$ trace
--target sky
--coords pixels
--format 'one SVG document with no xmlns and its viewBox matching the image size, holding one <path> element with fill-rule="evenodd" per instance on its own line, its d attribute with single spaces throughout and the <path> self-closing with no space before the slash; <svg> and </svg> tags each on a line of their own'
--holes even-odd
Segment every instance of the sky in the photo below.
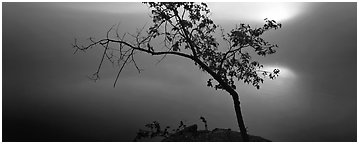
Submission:
<svg viewBox="0 0 359 144">
<path fill-rule="evenodd" d="M 120 30 L 127 32 L 134 32 L 145 24 L 151 22 L 149 9 L 141 3 L 2 3 L 3 13 L 2 17 L 3 43 L 2 56 L 3 64 L 2 113 L 3 141 L 132 141 L 139 129 L 145 129 L 144 125 L 153 121 L 158 121 L 164 126 L 176 127 L 181 120 L 188 124 L 198 124 L 200 130 L 205 128 L 198 117 L 203 116 L 208 122 L 209 129 L 224 128 L 238 129 L 231 96 L 223 91 L 217 91 L 206 86 L 209 76 L 197 68 L 191 61 L 175 56 L 168 57 L 160 63 L 155 63 L 161 58 L 142 54 L 138 55 L 138 63 L 143 70 L 139 75 L 133 65 L 126 66 L 114 89 L 113 85 L 118 69 L 107 62 L 101 72 L 101 79 L 95 83 L 86 77 L 95 72 L 100 60 L 101 49 L 94 49 L 87 52 L 73 54 L 72 44 L 76 38 L 85 43 L 87 38 L 92 37 L 101 38 L 112 25 L 120 23 Z M 260 90 L 239 81 L 237 85 L 245 122 L 250 134 L 260 136 L 273 141 L 284 142 L 314 142 L 357 141 L 356 53 L 357 27 L 357 3 L 208 3 L 214 21 L 228 31 L 240 23 L 247 23 L 256 28 L 264 24 L 263 17 L 272 17 L 282 23 L 283 27 L 278 30 L 269 32 L 264 35 L 265 39 L 279 45 L 277 53 L 260 59 L 267 69 L 279 68 L 282 72 L 276 80 L 266 79 Z"/>
</svg>

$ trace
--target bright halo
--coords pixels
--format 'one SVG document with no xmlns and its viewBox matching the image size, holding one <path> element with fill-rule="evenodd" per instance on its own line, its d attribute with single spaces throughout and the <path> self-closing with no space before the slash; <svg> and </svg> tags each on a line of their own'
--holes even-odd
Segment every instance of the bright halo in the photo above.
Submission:
<svg viewBox="0 0 359 144">
<path fill-rule="evenodd" d="M 264 6 L 262 10 L 258 12 L 258 16 L 255 16 L 262 20 L 263 19 L 267 18 L 271 20 L 281 21 L 286 20 L 290 18 L 295 15 L 295 11 L 294 11 L 287 5 L 282 3 L 278 3 L 273 5 L 273 4 L 266 6 Z"/>
<path fill-rule="evenodd" d="M 244 3 L 239 2 L 233 3 L 221 3 L 217 2 L 215 3 L 209 3 L 210 8 L 213 13 L 213 17 L 217 19 L 238 20 L 243 20 L 258 21 L 263 22 L 264 19 L 267 18 L 271 20 L 275 20 L 280 22 L 288 20 L 296 16 L 301 13 L 304 8 L 305 3 L 281 3 L 277 2 L 267 3 L 254 3 L 256 2 Z"/>
<path fill-rule="evenodd" d="M 279 75 L 278 79 L 279 78 L 295 78 L 295 73 L 291 70 L 288 68 L 281 66 L 265 66 L 262 68 L 260 69 L 265 71 L 272 72 L 273 72 L 274 69 L 278 69 L 280 70 Z"/>
</svg>

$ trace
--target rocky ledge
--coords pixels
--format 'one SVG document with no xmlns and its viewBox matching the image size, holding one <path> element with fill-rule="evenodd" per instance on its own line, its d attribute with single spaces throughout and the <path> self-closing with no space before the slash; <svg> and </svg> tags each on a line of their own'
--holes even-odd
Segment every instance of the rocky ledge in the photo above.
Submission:
<svg viewBox="0 0 359 144">
<path fill-rule="evenodd" d="M 233 131 L 230 129 L 223 129 L 217 128 L 211 131 L 207 130 L 197 130 L 197 125 L 192 125 L 182 130 L 170 135 L 170 136 L 162 140 L 164 142 L 242 142 L 243 140 L 240 134 L 240 132 Z M 249 135 L 249 138 L 250 142 L 271 142 L 271 141 L 258 136 Z"/>
</svg>

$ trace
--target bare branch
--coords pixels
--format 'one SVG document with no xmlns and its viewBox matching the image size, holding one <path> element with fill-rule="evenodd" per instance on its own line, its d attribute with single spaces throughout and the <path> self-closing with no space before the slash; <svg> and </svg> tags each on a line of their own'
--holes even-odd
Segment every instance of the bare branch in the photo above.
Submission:
<svg viewBox="0 0 359 144">
<path fill-rule="evenodd" d="M 183 53 L 180 52 L 168 51 L 163 52 L 159 51 L 161 52 L 156 52 L 148 50 L 147 49 L 134 46 L 124 41 L 120 41 L 111 39 L 103 39 L 100 41 L 105 41 L 117 43 L 123 44 L 133 49 L 148 53 L 154 55 L 159 55 L 170 54 L 184 57 L 188 58 L 192 58 L 193 56 Z"/>
<path fill-rule="evenodd" d="M 131 56 L 131 60 L 134 64 L 134 65 L 136 68 L 138 72 L 139 73 L 140 73 L 142 69 L 141 69 L 138 67 L 134 57 L 134 49 L 132 49 Z"/>
<path fill-rule="evenodd" d="M 115 87 L 120 74 L 122 71 L 124 67 L 127 63 L 127 62 L 130 57 L 131 56 L 128 56 L 125 61 L 122 65 L 117 75 L 114 83 L 114 87 Z"/>
<path fill-rule="evenodd" d="M 155 65 L 158 65 L 160 63 L 166 58 L 167 54 L 166 54 L 162 56 L 160 60 L 157 61 Z"/>
<path fill-rule="evenodd" d="M 119 39 L 120 39 L 119 31 L 119 27 L 120 23 L 118 23 L 116 29 L 116 38 Z"/>
</svg>

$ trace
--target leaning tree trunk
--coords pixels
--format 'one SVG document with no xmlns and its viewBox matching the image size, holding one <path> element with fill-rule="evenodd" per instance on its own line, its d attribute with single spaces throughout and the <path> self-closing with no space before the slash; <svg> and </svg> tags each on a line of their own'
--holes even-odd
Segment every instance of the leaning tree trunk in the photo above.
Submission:
<svg viewBox="0 0 359 144">
<path fill-rule="evenodd" d="M 233 99 L 235 111 L 238 124 L 240 129 L 241 135 L 243 139 L 243 141 L 248 142 L 249 142 L 249 137 L 247 133 L 247 130 L 245 126 L 241 110 L 241 108 L 238 94 L 233 90 L 235 92 L 230 92 L 231 95 Z"/>
<path fill-rule="evenodd" d="M 238 124 L 240 130 L 241 136 L 245 142 L 249 142 L 249 138 L 244 122 L 241 110 L 239 98 L 238 93 L 231 87 L 226 83 L 223 80 L 219 75 L 214 72 L 206 65 L 198 59 L 196 58 L 190 58 L 193 60 L 198 64 L 214 78 L 218 82 L 223 86 L 224 90 L 226 90 L 232 97 L 234 104 L 235 111 Z"/>
<path fill-rule="evenodd" d="M 240 130 L 241 136 L 245 142 L 249 142 L 249 137 L 247 133 L 247 130 L 245 126 L 242 114 L 241 109 L 239 98 L 239 96 L 237 92 L 232 88 L 229 85 L 225 84 L 224 83 L 224 88 L 232 97 L 234 104 L 235 111 L 238 124 Z"/>
</svg>

